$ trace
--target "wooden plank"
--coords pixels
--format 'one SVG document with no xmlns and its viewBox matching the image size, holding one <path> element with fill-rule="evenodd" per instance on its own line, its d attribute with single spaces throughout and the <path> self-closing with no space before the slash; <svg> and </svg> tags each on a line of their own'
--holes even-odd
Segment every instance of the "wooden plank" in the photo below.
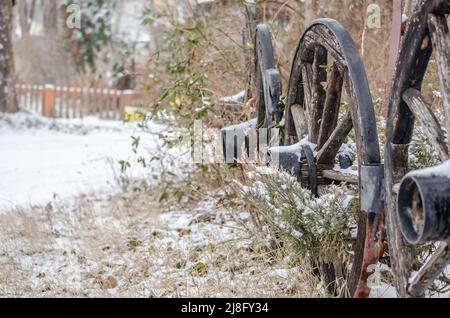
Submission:
<svg viewBox="0 0 450 318">
<path fill-rule="evenodd" d="M 318 152 L 317 157 L 317 164 L 334 164 L 335 158 L 340 148 L 346 139 L 353 127 L 352 115 L 350 111 L 348 111 L 334 130 L 330 137 L 325 144 L 322 149 Z"/>
<path fill-rule="evenodd" d="M 438 67 L 438 73 L 441 86 L 441 91 L 446 119 L 446 127 L 448 132 L 450 133 L 450 61 L 450 34 L 448 24 L 445 16 L 437 16 L 433 14 L 430 14 L 428 23 L 432 39 L 432 42 Z"/>
<path fill-rule="evenodd" d="M 39 85 L 38 88 L 39 91 L 38 104 L 39 102 L 38 106 L 37 113 L 42 113 L 43 105 L 42 103 L 43 99 L 44 87 L 43 85 Z"/>
<path fill-rule="evenodd" d="M 86 89 L 83 82 L 82 83 L 81 81 L 80 86 L 79 111 L 80 118 L 84 118 L 85 114 L 85 97 Z"/>
<path fill-rule="evenodd" d="M 55 90 L 53 85 L 46 85 L 44 89 L 43 100 L 43 115 L 49 117 L 55 117 Z"/>
<path fill-rule="evenodd" d="M 57 105 L 61 105 L 62 104 L 63 92 L 63 88 L 60 86 L 56 86 L 55 89 L 55 104 Z M 62 106 L 58 106 L 60 107 Z"/>
<path fill-rule="evenodd" d="M 115 104 L 116 96 L 116 90 L 112 89 L 110 89 L 109 106 L 109 118 L 112 120 L 114 120 L 116 116 Z"/>
<path fill-rule="evenodd" d="M 77 89 L 78 85 L 77 86 L 77 81 L 75 80 L 71 89 L 71 109 L 72 117 L 75 118 L 77 117 L 77 97 L 78 93 Z"/>
<path fill-rule="evenodd" d="M 69 88 L 70 82 L 68 81 L 67 80 L 64 87 L 63 85 L 63 96 L 62 103 L 60 107 L 60 111 L 61 111 L 60 117 L 69 118 L 70 97 L 70 93 Z"/>
<path fill-rule="evenodd" d="M 103 88 L 102 91 L 102 117 L 100 118 L 107 119 L 108 105 L 109 104 L 108 101 L 109 97 L 108 90 L 107 88 Z"/>
<path fill-rule="evenodd" d="M 38 110 L 37 109 L 37 96 L 36 91 L 37 93 L 37 89 L 36 85 L 32 85 L 31 88 L 31 101 L 30 108 L 34 111 Z"/>
<path fill-rule="evenodd" d="M 93 100 L 93 106 L 95 110 L 95 115 L 100 118 L 101 118 L 102 114 L 102 89 L 98 87 L 98 88 L 95 89 L 96 94 L 95 92 L 96 99 Z"/>
<path fill-rule="evenodd" d="M 31 109 L 31 85 L 26 85 L 26 107 L 29 109 Z"/>
<path fill-rule="evenodd" d="M 88 112 L 87 110 L 88 115 L 91 115 L 95 113 L 95 108 L 93 102 L 94 99 L 95 101 L 95 94 L 96 90 L 94 88 L 90 87 L 88 89 Z"/>
<path fill-rule="evenodd" d="M 119 119 L 122 120 L 124 119 L 124 110 L 123 97 L 123 93 L 122 91 L 118 91 L 117 102 L 118 111 L 119 115 Z"/>
<path fill-rule="evenodd" d="M 432 108 L 428 105 L 419 91 L 415 89 L 411 88 L 404 92 L 403 99 L 405 101 L 417 120 L 421 125 L 425 134 L 426 134 L 428 140 L 437 153 L 442 162 L 449 159 L 449 150 L 445 140 L 444 133 L 438 120 L 434 114 Z"/>
</svg>

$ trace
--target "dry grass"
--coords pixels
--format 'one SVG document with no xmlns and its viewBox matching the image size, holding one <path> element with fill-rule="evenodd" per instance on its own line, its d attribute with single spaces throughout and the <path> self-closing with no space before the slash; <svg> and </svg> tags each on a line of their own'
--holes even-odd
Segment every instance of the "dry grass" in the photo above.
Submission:
<svg viewBox="0 0 450 318">
<path fill-rule="evenodd" d="M 217 190 L 211 191 L 199 201 L 183 200 L 184 204 L 174 204 L 170 209 L 162 208 L 158 201 L 160 189 L 151 189 L 146 192 L 119 194 L 108 197 L 84 196 L 70 202 L 53 203 L 46 206 L 2 212 L 0 223 L 0 297 L 219 297 L 307 297 L 320 296 L 317 290 L 315 278 L 309 276 L 310 269 L 299 265 L 293 266 L 281 251 L 272 250 L 268 245 L 266 238 L 256 235 L 246 212 L 240 209 L 229 209 L 220 204 L 223 194 Z"/>
</svg>

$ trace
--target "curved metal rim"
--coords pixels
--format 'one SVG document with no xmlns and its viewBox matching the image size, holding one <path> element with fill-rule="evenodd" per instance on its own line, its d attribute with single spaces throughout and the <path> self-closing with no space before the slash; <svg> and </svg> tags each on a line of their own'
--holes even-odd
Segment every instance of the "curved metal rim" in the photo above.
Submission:
<svg viewBox="0 0 450 318">
<path fill-rule="evenodd" d="M 275 62 L 273 50 L 273 46 L 270 32 L 266 24 L 260 24 L 256 27 L 255 36 L 255 41 L 260 43 L 262 47 L 262 58 L 263 66 L 264 70 L 276 67 L 275 66 Z M 258 46 L 259 45 L 255 45 L 255 67 L 255 71 L 257 71 L 259 54 L 257 54 Z"/>
<path fill-rule="evenodd" d="M 338 42 L 340 46 L 341 51 L 346 62 L 350 77 L 354 85 L 358 112 L 365 115 L 358 117 L 362 120 L 359 124 L 361 128 L 361 139 L 364 144 L 365 151 L 362 164 L 381 164 L 381 158 L 375 117 L 375 113 L 364 64 L 355 43 L 350 35 L 338 21 L 331 19 L 325 18 L 313 21 L 309 27 L 304 32 L 300 40 L 291 69 L 293 70 L 299 55 L 300 49 L 303 45 L 305 35 L 317 25 L 324 25 L 330 30 Z M 292 78 L 289 79 L 289 89 L 292 83 Z"/>
<path fill-rule="evenodd" d="M 259 74 L 254 77 L 256 88 L 259 84 L 263 85 L 262 89 L 264 106 L 264 122 L 259 124 L 263 124 L 263 128 L 267 128 L 271 122 L 268 104 L 269 102 L 267 99 L 271 97 L 275 97 L 274 100 L 278 100 L 279 96 L 271 96 L 270 88 L 266 76 L 266 71 L 271 69 L 276 70 L 275 60 L 271 34 L 267 25 L 265 24 L 260 24 L 256 27 L 255 34 L 254 54 L 255 58 L 254 63 L 254 74 Z M 262 110 L 258 104 L 257 114 Z M 279 114 L 277 114 L 277 121 L 281 119 Z M 257 82 L 260 75 L 261 77 L 261 83 Z M 280 112 L 276 109 L 275 114 Z M 258 115 L 258 122 L 260 116 Z"/>
</svg>

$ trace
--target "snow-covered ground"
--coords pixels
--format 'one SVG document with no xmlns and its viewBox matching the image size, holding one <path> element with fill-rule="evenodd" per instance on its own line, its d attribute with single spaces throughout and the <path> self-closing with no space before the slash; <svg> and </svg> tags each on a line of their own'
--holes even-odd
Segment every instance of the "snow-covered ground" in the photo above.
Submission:
<svg viewBox="0 0 450 318">
<path fill-rule="evenodd" d="M 0 115 L 0 208 L 38 204 L 44 204 L 56 198 L 65 199 L 83 193 L 111 191 L 118 187 L 119 181 L 124 178 L 132 179 L 145 179 L 152 183 L 157 182 L 161 172 L 160 163 L 155 161 L 145 168 L 138 162 L 138 158 L 144 158 L 149 163 L 153 157 L 163 156 L 163 136 L 168 132 L 168 128 L 155 122 L 149 122 L 145 131 L 134 124 L 127 124 L 117 121 L 104 121 L 93 118 L 70 120 L 61 119 L 51 120 L 30 113 L 22 112 L 14 115 Z M 132 149 L 132 137 L 140 138 L 139 146 L 135 154 Z M 120 161 L 130 162 L 130 167 L 122 174 Z M 172 149 L 172 154 L 182 158 L 178 149 L 174 154 Z"/>
<path fill-rule="evenodd" d="M 244 210 L 229 209 L 223 206 L 223 190 L 215 188 L 206 177 L 201 187 L 195 189 L 187 176 L 191 170 L 189 151 L 179 146 L 168 149 L 163 144 L 166 136 L 171 134 L 166 126 L 150 121 L 147 129 L 143 130 L 132 124 L 128 125 L 89 118 L 84 120 L 50 120 L 28 113 L 0 116 L 0 297 L 215 297 L 266 297 L 307 297 L 318 292 L 300 267 L 292 267 L 287 256 L 268 251 L 266 238 L 259 235 L 251 221 L 251 215 Z M 182 191 L 194 191 L 195 195 L 185 195 L 166 207 L 159 202 L 165 186 L 164 182 L 158 182 L 167 171 Z M 136 191 L 134 187 L 122 187 L 119 160 L 128 160 L 132 167 L 124 174 L 127 180 L 145 180 L 147 185 Z M 141 142 L 136 154 L 132 151 L 131 136 L 140 137 Z M 146 169 L 137 163 L 137 157 L 147 158 Z"/>
</svg>

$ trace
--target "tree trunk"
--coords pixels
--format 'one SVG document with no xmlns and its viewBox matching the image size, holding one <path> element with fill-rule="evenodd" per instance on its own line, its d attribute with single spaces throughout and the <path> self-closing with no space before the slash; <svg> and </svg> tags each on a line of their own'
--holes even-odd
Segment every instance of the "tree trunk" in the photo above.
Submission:
<svg viewBox="0 0 450 318">
<path fill-rule="evenodd" d="M 56 1 L 45 1 L 43 4 L 44 25 L 44 29 L 46 34 L 52 34 L 58 31 L 58 16 L 60 12 L 59 13 L 58 2 Z"/>
<path fill-rule="evenodd" d="M 25 36 L 29 34 L 31 29 L 32 21 L 34 20 L 34 16 L 36 7 L 36 0 L 19 0 L 21 1 L 17 1 L 18 9 L 19 22 L 21 29 L 22 36 Z"/>
<path fill-rule="evenodd" d="M 313 20 L 316 19 L 318 8 L 318 4 L 317 0 L 305 0 L 304 5 L 305 3 L 305 27 L 308 27 Z"/>
<path fill-rule="evenodd" d="M 12 0 L 1 0 L 0 3 L 0 112 L 13 112 L 18 111 L 18 108 L 16 96 L 14 76 L 14 65 L 12 45 Z"/>
</svg>

